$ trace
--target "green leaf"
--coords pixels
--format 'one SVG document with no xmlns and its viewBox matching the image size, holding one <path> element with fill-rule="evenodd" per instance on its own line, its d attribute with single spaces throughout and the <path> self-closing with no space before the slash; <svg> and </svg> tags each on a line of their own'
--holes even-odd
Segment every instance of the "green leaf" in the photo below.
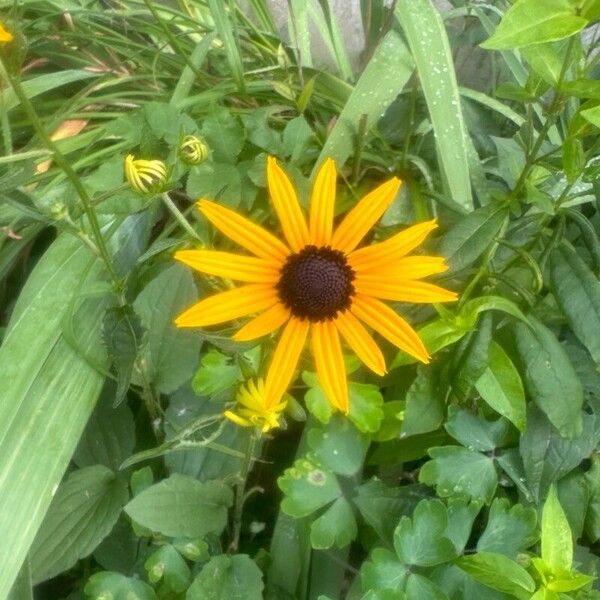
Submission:
<svg viewBox="0 0 600 600">
<path fill-rule="evenodd" d="M 588 20 L 576 14 L 574 4 L 568 0 L 545 0 L 542 4 L 537 0 L 518 0 L 506 13 L 493 35 L 481 45 L 485 49 L 510 49 L 564 39 L 582 30 L 588 24 Z"/>
<path fill-rule="evenodd" d="M 460 270 L 470 265 L 481 256 L 494 240 L 506 219 L 508 213 L 505 207 L 491 204 L 476 210 L 461 218 L 440 241 L 438 252 L 446 258 L 450 268 L 454 271 Z"/>
<path fill-rule="evenodd" d="M 448 523 L 448 518 L 446 508 L 440 501 L 436 500 L 423 500 L 417 506 L 411 519 L 403 516 L 394 534 L 394 547 L 401 561 L 407 565 L 432 566 L 454 559 L 457 553 L 453 543 L 447 538 L 443 536 Z"/>
<path fill-rule="evenodd" d="M 245 142 L 245 131 L 239 118 L 223 107 L 218 105 L 214 105 L 202 122 L 201 135 L 206 141 L 212 152 L 215 161 L 233 163 L 236 157 L 240 154 Z M 191 175 L 194 174 L 195 169 L 192 169 Z"/>
<path fill-rule="evenodd" d="M 132 412 L 125 403 L 116 408 L 112 407 L 114 385 L 107 384 L 95 409 L 87 424 L 73 457 L 73 461 L 80 467 L 102 464 L 117 473 L 124 460 L 130 456 L 135 446 L 135 426 Z"/>
<path fill-rule="evenodd" d="M 565 570 L 570 571 L 573 559 L 573 542 L 571 530 L 567 519 L 558 499 L 555 486 L 551 486 L 542 511 L 541 528 L 541 558 L 551 571 Z"/>
<path fill-rule="evenodd" d="M 533 316 L 529 316 L 531 327 L 519 322 L 514 325 L 515 338 L 522 365 L 522 371 L 527 392 L 541 410 L 545 412 L 552 423 L 563 436 L 573 438 L 580 434 L 582 429 L 581 412 L 583 401 L 583 390 L 576 373 L 565 351 L 553 333 Z"/>
<path fill-rule="evenodd" d="M 227 510 L 232 502 L 232 493 L 230 488 L 220 482 L 216 481 L 202 483 L 191 477 L 178 474 L 174 474 L 143 491 L 130 501 L 125 508 L 126 513 L 139 524 L 150 529 L 171 537 L 199 537 L 211 532 L 219 534 L 227 523 Z"/>
<path fill-rule="evenodd" d="M 303 159 L 307 148 L 315 137 L 313 130 L 303 116 L 293 118 L 287 122 L 283 132 L 282 140 L 283 144 L 283 151 L 291 163 L 295 163 Z"/>
<path fill-rule="evenodd" d="M 600 282 L 577 252 L 565 244 L 562 244 L 551 253 L 549 263 L 550 285 L 553 293 L 559 305 L 565 314 L 572 330 L 582 343 L 589 351 L 595 363 L 600 363 Z"/>
<path fill-rule="evenodd" d="M 478 392 L 482 398 L 491 408 L 510 421 L 521 431 L 525 430 L 526 416 L 526 406 L 523 385 L 520 375 L 510 358 L 499 344 L 492 340 L 489 350 L 489 361 L 487 367 L 475 385 Z"/>
<path fill-rule="evenodd" d="M 162 581 L 161 591 L 167 591 L 178 593 L 186 591 L 190 583 L 191 575 L 190 570 L 185 561 L 176 549 L 172 545 L 168 544 L 159 548 L 148 557 L 144 564 L 150 582 L 154 585 Z"/>
<path fill-rule="evenodd" d="M 479 552 L 474 555 L 459 557 L 456 561 L 457 565 L 477 581 L 500 592 L 513 595 L 523 600 L 528 600 L 535 589 L 535 582 L 526 570 L 517 563 L 504 555 L 490 552 Z"/>
<path fill-rule="evenodd" d="M 596 127 L 600 128 L 600 105 L 589 108 L 580 111 L 580 115 L 589 122 Z"/>
<path fill-rule="evenodd" d="M 433 458 L 423 465 L 419 474 L 419 481 L 435 487 L 438 495 L 443 498 L 454 496 L 467 497 L 487 503 L 491 502 L 497 486 L 497 476 L 494 465 L 493 460 L 484 455 L 466 448 L 454 446 L 443 446 L 429 449 L 429 455 Z"/>
<path fill-rule="evenodd" d="M 407 39 L 414 59 L 433 128 L 439 164 L 444 175 L 453 201 L 463 208 L 473 209 L 468 156 L 467 132 L 464 121 L 454 66 L 454 61 L 444 23 L 438 10 L 430 0 L 399 0 L 396 6 L 396 14 Z"/>
<path fill-rule="evenodd" d="M 70 568 L 81 558 L 89 555 L 110 532 L 115 524 L 128 497 L 125 481 L 117 478 L 111 470 L 103 466 L 98 465 L 81 469 L 68 476 L 60 486 L 53 500 L 35 539 L 30 556 L 33 582 L 37 583 L 48 579 Z"/>
<path fill-rule="evenodd" d="M 148 375 L 159 391 L 166 394 L 174 391 L 184 383 L 190 379 L 197 365 L 201 343 L 201 338 L 194 332 L 178 329 L 173 324 L 174 318 L 186 308 L 197 301 L 198 296 L 191 271 L 181 265 L 176 264 L 169 267 L 148 283 L 135 300 L 134 308 L 147 332 L 141 356 L 145 363 Z"/>
<path fill-rule="evenodd" d="M 306 516 L 331 502 L 342 495 L 342 491 L 334 474 L 321 468 L 318 464 L 314 462 L 307 457 L 296 460 L 293 467 L 286 469 L 281 477 L 277 480 L 279 488 L 286 494 L 281 503 L 281 508 L 286 514 L 298 518 Z"/>
<path fill-rule="evenodd" d="M 583 145 L 580 139 L 575 137 L 569 137 L 564 140 L 562 151 L 562 157 L 563 167 L 569 184 L 574 184 L 584 169 L 586 162 Z"/>
<path fill-rule="evenodd" d="M 402 421 L 401 438 L 437 430 L 441 424 L 444 416 L 444 394 L 440 388 L 439 377 L 434 369 L 427 367 L 419 366 L 416 379 L 411 384 L 406 395 L 406 406 Z"/>
<path fill-rule="evenodd" d="M 468 502 L 465 498 L 450 498 L 447 505 L 448 523 L 444 535 L 451 540 L 459 554 L 463 552 L 469 539 L 474 521 L 481 509 L 481 503 L 477 501 Z"/>
<path fill-rule="evenodd" d="M 135 578 L 131 578 L 115 572 L 102 572 L 94 574 L 90 577 L 84 589 L 86 596 L 95 600 L 103 599 L 118 600 L 156 600 L 157 597 L 153 589 L 146 583 Z"/>
<path fill-rule="evenodd" d="M 596 542 L 600 537 L 600 455 L 595 455 L 592 459 L 592 465 L 589 471 L 586 473 L 586 477 L 590 491 L 590 497 L 588 509 L 585 518 L 585 528 L 586 534 L 592 542 Z"/>
<path fill-rule="evenodd" d="M 186 600 L 256 600 L 263 597 L 262 594 L 264 586 L 262 579 L 262 573 L 254 561 L 247 555 L 239 554 L 230 556 L 224 555 L 215 556 L 207 563 L 196 577 L 186 594 Z"/>
<path fill-rule="evenodd" d="M 389 550 L 381 548 L 377 548 L 372 551 L 369 560 L 364 563 L 361 570 L 361 581 L 363 590 L 401 590 L 404 586 L 409 572 L 409 567 L 399 562 L 397 556 Z"/>
<path fill-rule="evenodd" d="M 477 552 L 490 552 L 503 554 L 512 558 L 516 558 L 517 554 L 532 546 L 538 539 L 536 528 L 537 516 L 535 509 L 518 504 L 511 507 L 507 499 L 495 498 L 491 505 L 486 526 L 477 543 Z"/>
<path fill-rule="evenodd" d="M 448 600 L 448 596 L 434 583 L 429 579 L 422 575 L 415 573 L 411 573 L 408 577 L 406 585 L 406 600 Z"/>
<path fill-rule="evenodd" d="M 192 386 L 197 395 L 211 397 L 230 389 L 243 381 L 243 377 L 239 365 L 228 356 L 216 350 L 211 350 L 202 357 L 201 364 L 193 379 Z"/>
<path fill-rule="evenodd" d="M 310 429 L 308 433 L 308 443 L 319 463 L 323 465 L 338 475 L 349 476 L 355 475 L 362 466 L 368 443 L 355 427 L 345 417 L 335 416 L 326 427 Z"/>
<path fill-rule="evenodd" d="M 310 532 L 311 546 L 316 549 L 328 549 L 334 546 L 340 548 L 344 548 L 356 538 L 357 532 L 357 526 L 352 507 L 348 501 L 343 497 L 335 500 L 333 504 L 317 519 L 312 522 Z"/>
<path fill-rule="evenodd" d="M 236 208 L 243 205 L 243 193 L 242 178 L 240 168 L 226 162 L 206 161 L 192 168 L 187 180 L 186 191 L 189 196 L 197 198 L 202 197 L 220 200 L 229 207 Z M 248 187 L 254 187 L 248 181 Z"/>
<path fill-rule="evenodd" d="M 490 452 L 499 447 L 506 445 L 508 429 L 506 421 L 499 419 L 495 421 L 488 421 L 481 417 L 477 416 L 466 410 L 453 406 L 449 408 L 447 421 L 445 425 L 446 430 L 451 436 L 462 444 L 470 449 L 482 452 Z"/>
<path fill-rule="evenodd" d="M 391 29 L 382 40 L 359 78 L 324 145 L 313 171 L 313 178 L 319 166 L 329 157 L 336 160 L 337 166 L 341 169 L 348 158 L 354 153 L 358 128 L 362 115 L 366 115 L 366 126 L 368 130 L 374 125 L 396 98 L 411 76 L 414 66 L 409 52 L 398 33 Z"/>
</svg>

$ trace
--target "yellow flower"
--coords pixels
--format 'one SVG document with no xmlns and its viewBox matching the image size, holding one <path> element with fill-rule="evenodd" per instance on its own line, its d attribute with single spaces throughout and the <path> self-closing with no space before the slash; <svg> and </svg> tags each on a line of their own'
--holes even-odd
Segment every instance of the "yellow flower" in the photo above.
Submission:
<svg viewBox="0 0 600 600">
<path fill-rule="evenodd" d="M 0 24 L 0 43 L 7 43 L 12 41 L 13 40 L 13 36 L 11 32 L 6 29 L 5 28 L 1 22 Z"/>
<path fill-rule="evenodd" d="M 276 403 L 269 403 L 265 391 L 265 384 L 263 379 L 259 379 L 255 382 L 251 380 L 241 386 L 237 394 L 236 398 L 238 405 L 237 412 L 229 411 L 224 412 L 224 416 L 233 422 L 241 426 L 248 427 L 259 427 L 263 433 L 279 426 L 280 422 L 280 416 L 286 405 L 286 401 L 280 401 Z"/>
<path fill-rule="evenodd" d="M 201 139 L 192 135 L 186 135 L 181 142 L 178 149 L 179 156 L 183 162 L 189 165 L 199 165 L 207 159 L 209 152 L 209 146 Z"/>
<path fill-rule="evenodd" d="M 135 159 L 133 155 L 129 154 L 126 158 L 124 167 L 127 180 L 132 188 L 137 192 L 143 194 L 152 194 L 164 191 L 168 178 L 168 173 L 166 165 L 161 160 L 149 160 Z"/>
<path fill-rule="evenodd" d="M 455 301 L 456 293 L 419 280 L 447 269 L 443 258 L 432 256 L 407 256 L 436 226 L 435 221 L 424 222 L 408 228 L 380 243 L 359 248 L 361 241 L 396 197 L 401 181 L 394 177 L 365 196 L 346 215 L 334 231 L 333 225 L 336 180 L 334 160 L 327 160 L 318 172 L 310 198 L 310 214 L 307 224 L 290 180 L 271 156 L 267 164 L 267 176 L 270 195 L 288 245 L 234 211 L 204 199 L 198 202 L 199 209 L 214 226 L 255 256 L 248 256 L 209 250 L 185 250 L 176 253 L 175 258 L 201 272 L 245 282 L 243 286 L 214 295 L 194 305 L 175 320 L 177 327 L 206 327 L 260 312 L 233 336 L 238 341 L 254 340 L 284 327 L 266 376 L 265 391 L 269 406 L 275 405 L 291 383 L 309 332 L 318 378 L 330 402 L 341 411 L 348 413 L 348 389 L 340 336 L 364 363 L 378 375 L 386 373 L 384 355 L 361 321 L 399 348 L 426 364 L 430 357 L 422 341 L 411 326 L 381 299 L 404 302 L 427 303 Z"/>
</svg>

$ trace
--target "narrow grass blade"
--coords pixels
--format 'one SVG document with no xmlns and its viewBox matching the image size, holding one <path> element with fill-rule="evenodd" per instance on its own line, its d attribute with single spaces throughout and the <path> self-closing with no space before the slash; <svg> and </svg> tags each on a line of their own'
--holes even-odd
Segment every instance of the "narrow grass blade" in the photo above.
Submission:
<svg viewBox="0 0 600 600">
<path fill-rule="evenodd" d="M 289 8 L 289 22 L 288 26 L 290 38 L 297 49 L 298 55 L 298 63 L 304 67 L 313 67 L 311 49 L 308 13 L 309 2 L 306 0 L 289 0 L 288 4 Z"/>
<path fill-rule="evenodd" d="M 366 125 L 369 130 L 378 120 L 398 95 L 409 79 L 413 71 L 413 62 L 409 52 L 398 33 L 390 30 L 376 50 L 372 58 L 359 78 L 322 150 L 312 175 L 314 175 L 320 164 L 328 157 L 335 159 L 340 169 L 356 147 L 356 136 L 361 118 L 366 114 Z"/>
<path fill-rule="evenodd" d="M 249 3 L 262 26 L 266 31 L 274 35 L 278 35 L 278 30 L 269 7 L 266 0 L 249 0 Z"/>
<path fill-rule="evenodd" d="M 82 285 L 89 285 L 103 275 L 98 261 L 78 239 L 66 234 L 52 245 L 31 274 L 15 307 L 0 354 L 0 369 L 4 376 L 2 401 L 0 406 L 0 494 L 3 509 L 0 513 L 0 561 L 3 567 L 0 573 L 0 598 L 7 597 L 93 408 L 104 379 L 68 345 L 61 332 L 61 324 L 73 295 L 78 293 Z M 78 324 L 78 337 L 80 344 L 100 361 L 105 359 L 100 337 L 100 324 L 104 309 L 103 303 L 95 302 Z"/>
<path fill-rule="evenodd" d="M 227 8 L 228 1 L 220 0 L 208 0 L 208 5 L 215 24 L 216 31 L 223 42 L 230 67 L 239 91 L 245 94 L 245 86 L 243 65 L 240 50 L 236 40 L 234 19 L 235 15 L 228 13 Z"/>
<path fill-rule="evenodd" d="M 458 88 L 449 41 L 441 16 L 430 0 L 399 0 L 396 9 L 397 16 L 405 33 L 414 58 L 436 138 L 436 145 L 440 169 L 444 174 L 449 192 L 454 202 L 469 210 L 473 205 L 469 169 L 467 135 L 462 113 Z"/>
</svg>

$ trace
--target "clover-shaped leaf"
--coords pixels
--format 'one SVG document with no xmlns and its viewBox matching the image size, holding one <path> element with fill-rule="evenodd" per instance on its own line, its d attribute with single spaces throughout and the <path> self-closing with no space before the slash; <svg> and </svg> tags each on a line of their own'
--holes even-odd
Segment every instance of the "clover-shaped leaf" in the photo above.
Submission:
<svg viewBox="0 0 600 600">
<path fill-rule="evenodd" d="M 357 532 L 357 526 L 352 507 L 350 503 L 345 498 L 341 497 L 336 499 L 330 507 L 317 519 L 311 525 L 310 539 L 312 547 L 316 549 L 327 549 L 333 546 L 340 548 L 347 546 L 351 541 L 355 539 Z"/>
</svg>

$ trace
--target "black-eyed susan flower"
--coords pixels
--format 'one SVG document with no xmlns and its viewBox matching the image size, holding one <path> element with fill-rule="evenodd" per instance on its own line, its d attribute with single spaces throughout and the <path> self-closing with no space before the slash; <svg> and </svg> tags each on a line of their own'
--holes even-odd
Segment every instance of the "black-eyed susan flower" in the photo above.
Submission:
<svg viewBox="0 0 600 600">
<path fill-rule="evenodd" d="M 129 154 L 125 160 L 124 166 L 126 178 L 132 189 L 141 194 L 153 194 L 163 192 L 168 181 L 168 171 L 165 163 L 159 160 L 150 160 L 136 159 L 133 155 Z"/>
<path fill-rule="evenodd" d="M 178 153 L 181 160 L 186 164 L 191 166 L 200 164 L 208 158 L 209 152 L 209 148 L 205 141 L 193 135 L 187 135 L 183 137 L 178 148 Z"/>
<path fill-rule="evenodd" d="M 13 40 L 13 36 L 11 32 L 4 27 L 2 23 L 0 23 L 0 43 L 7 43 L 12 41 Z"/>
<path fill-rule="evenodd" d="M 238 425 L 245 427 L 258 427 L 263 433 L 275 428 L 279 427 L 281 415 L 286 406 L 286 402 L 281 400 L 274 403 L 270 402 L 266 394 L 264 379 L 250 380 L 240 387 L 236 396 L 237 406 L 235 411 L 225 411 L 224 416 Z"/>
<path fill-rule="evenodd" d="M 447 267 L 442 257 L 430 256 L 407 256 L 437 226 L 433 220 L 407 228 L 386 240 L 369 246 L 360 247 L 360 243 L 395 198 L 401 183 L 395 176 L 365 196 L 345 216 L 335 230 L 333 226 L 336 183 L 336 172 L 333 160 L 327 160 L 318 172 L 311 195 L 309 220 L 305 220 L 293 185 L 273 157 L 267 164 L 268 186 L 287 244 L 236 212 L 208 200 L 198 201 L 198 208 L 212 224 L 255 256 L 248 256 L 210 250 L 186 250 L 176 253 L 175 258 L 201 272 L 244 282 L 242 286 L 216 294 L 195 304 L 176 319 L 177 327 L 206 327 L 258 313 L 233 336 L 238 341 L 254 340 L 284 327 L 266 375 L 265 388 L 268 406 L 276 405 L 292 381 L 302 351 L 309 334 L 319 380 L 330 402 L 343 412 L 348 412 L 348 389 L 340 336 L 364 363 L 377 374 L 383 375 L 386 369 L 384 356 L 363 322 L 390 342 L 424 363 L 429 362 L 429 354 L 413 327 L 382 300 L 422 303 L 434 303 L 456 300 L 456 293 L 420 280 L 427 276 L 445 271 Z"/>
</svg>

